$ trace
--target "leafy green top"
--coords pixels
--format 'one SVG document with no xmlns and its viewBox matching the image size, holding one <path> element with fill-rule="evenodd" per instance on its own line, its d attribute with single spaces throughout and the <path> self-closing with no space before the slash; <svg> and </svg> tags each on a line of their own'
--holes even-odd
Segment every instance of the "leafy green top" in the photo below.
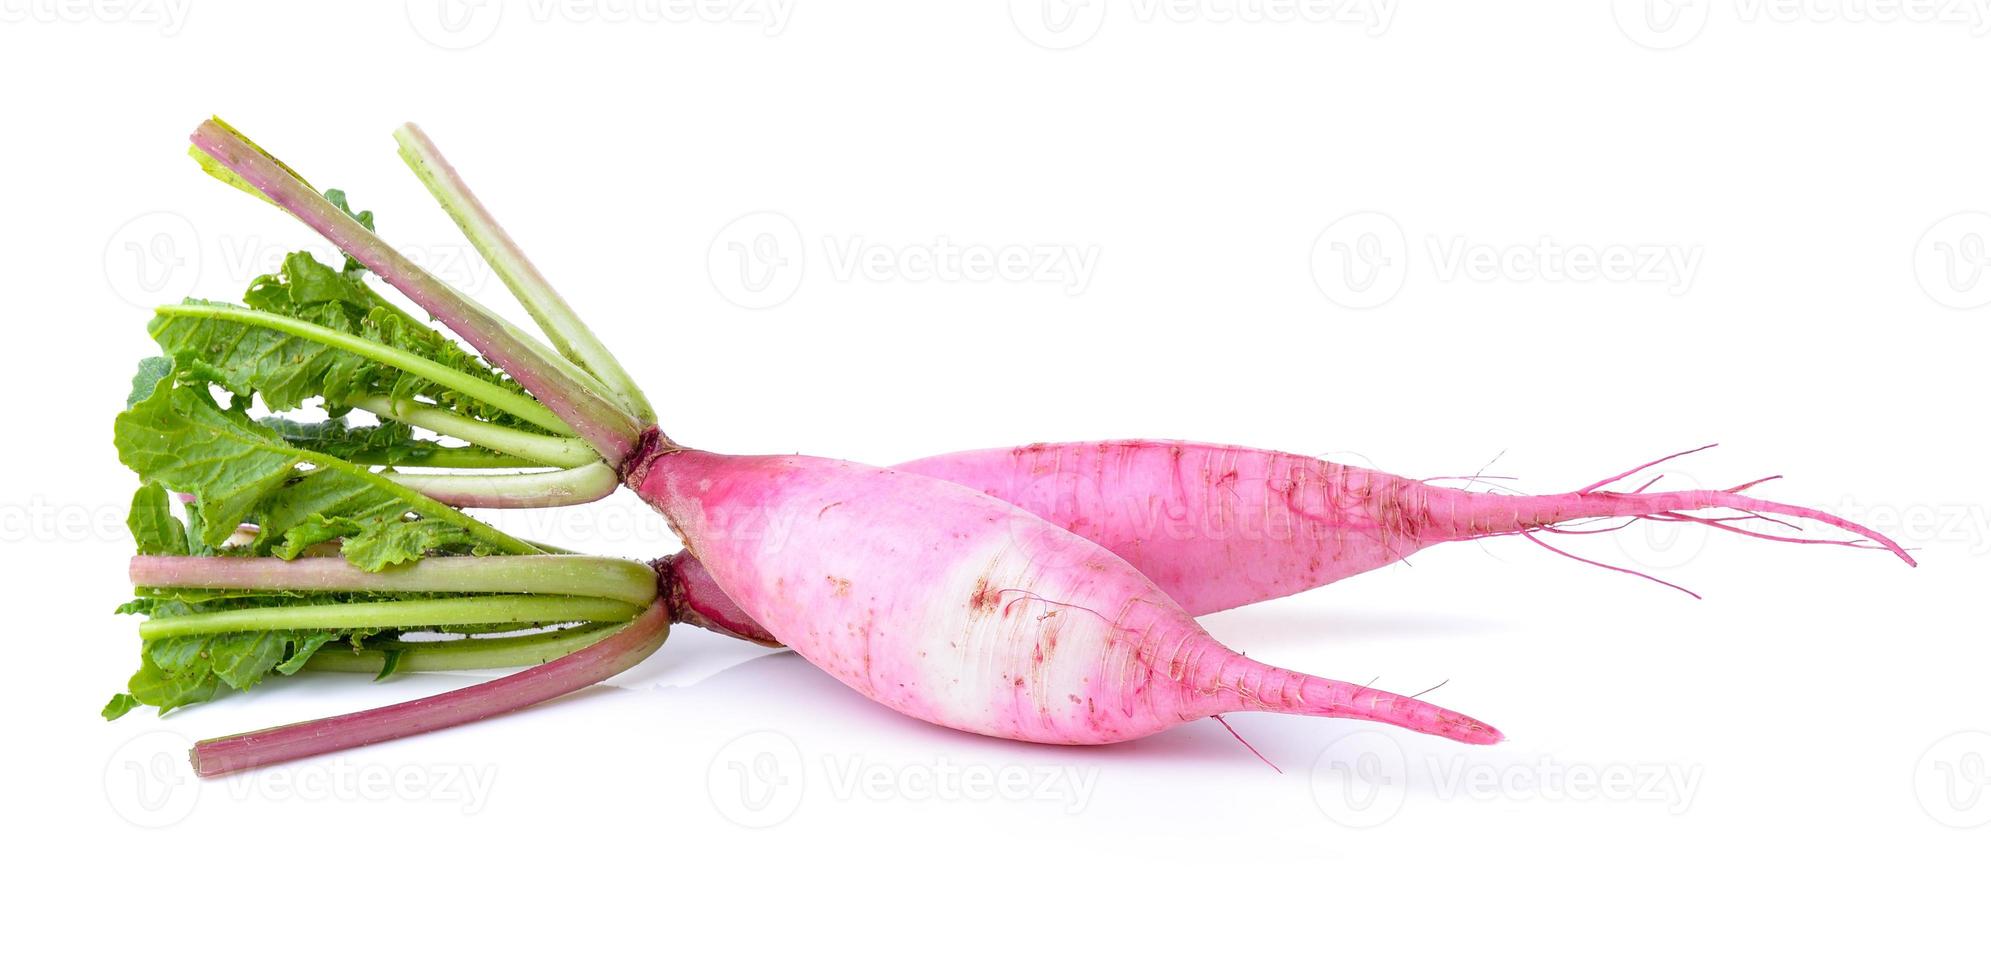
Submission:
<svg viewBox="0 0 1991 980">
<path fill-rule="evenodd" d="M 259 394 L 270 410 L 293 410 L 312 397 L 322 396 L 331 415 L 341 415 L 357 397 L 382 396 L 399 400 L 421 398 L 473 418 L 535 432 L 544 430 L 448 387 L 347 351 L 227 315 L 242 308 L 300 320 L 403 351 L 528 398 L 523 388 L 453 342 L 382 300 L 364 281 L 359 270 L 336 270 L 304 251 L 287 255 L 279 272 L 258 277 L 247 290 L 243 306 L 189 301 L 181 307 L 210 307 L 212 316 L 162 310 L 147 327 L 152 336 L 182 370 L 207 378 L 242 399 Z"/>
</svg>

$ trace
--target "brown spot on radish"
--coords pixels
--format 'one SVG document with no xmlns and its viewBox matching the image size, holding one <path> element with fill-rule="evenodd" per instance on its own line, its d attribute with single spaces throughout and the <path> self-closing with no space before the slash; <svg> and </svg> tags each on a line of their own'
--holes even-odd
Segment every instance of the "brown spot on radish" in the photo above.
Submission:
<svg viewBox="0 0 1991 980">
<path fill-rule="evenodd" d="M 987 576 L 983 576 L 977 579 L 974 591 L 970 597 L 971 611 L 984 614 L 994 611 L 1000 603 L 999 590 L 994 589 Z"/>
<path fill-rule="evenodd" d="M 850 592 L 851 582 L 847 579 L 832 575 L 826 577 L 832 588 L 832 595 L 839 598 L 848 596 Z"/>
</svg>

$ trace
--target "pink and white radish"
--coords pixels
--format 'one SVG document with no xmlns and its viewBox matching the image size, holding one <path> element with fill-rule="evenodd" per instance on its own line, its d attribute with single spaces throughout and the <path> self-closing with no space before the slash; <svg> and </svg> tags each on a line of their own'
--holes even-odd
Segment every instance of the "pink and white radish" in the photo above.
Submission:
<svg viewBox="0 0 1991 980">
<path fill-rule="evenodd" d="M 404 157 L 555 342 L 552 351 L 397 254 L 375 234 L 232 129 L 210 121 L 192 135 L 203 163 L 296 216 L 439 320 L 532 394 L 627 485 L 667 516 L 696 558 L 672 561 L 668 592 L 697 618 L 737 632 L 759 627 L 864 695 L 907 714 L 966 731 L 1040 742 L 1090 744 L 1136 738 L 1225 711 L 1254 710 L 1378 721 L 1478 745 L 1499 740 L 1497 730 L 1418 700 L 1257 663 L 1213 641 L 1191 614 L 1301 590 L 1392 561 L 1437 541 L 1531 532 L 1578 518 L 1609 516 L 1715 521 L 1685 512 L 1723 506 L 1838 522 L 1826 515 L 1727 494 L 1616 494 L 1594 486 L 1573 494 L 1520 498 L 1471 494 L 1298 457 L 1218 446 L 1136 442 L 1044 447 L 937 458 L 914 468 L 886 469 L 808 456 L 727 456 L 683 447 L 661 434 L 642 395 L 490 217 L 432 145 L 412 126 L 398 134 Z M 448 723 L 463 709 L 452 707 L 336 719 L 253 759 L 257 764 Z M 1156 501 L 1217 522 L 1218 533 L 1168 541 L 1144 534 L 1135 519 Z M 550 687 L 518 684 L 476 702 L 481 713 L 542 699 Z M 473 504 L 544 495 L 543 485 L 516 495 L 496 476 Z M 218 770 L 240 745 L 204 743 Z M 595 644 L 572 656 L 600 665 L 618 661 Z M 451 485 L 431 480 L 420 489 L 447 498 Z M 1271 534 L 1243 535 L 1243 525 L 1262 520 Z M 1083 477 L 1084 494 L 1056 478 L 1068 473 Z"/>
<path fill-rule="evenodd" d="M 1228 445 L 1158 440 L 1118 440 L 1026 446 L 955 453 L 898 464 L 893 469 L 959 484 L 1012 504 L 1106 547 L 1138 570 L 1194 616 L 1301 592 L 1403 560 L 1425 547 L 1448 542 L 1562 531 L 1572 522 L 1606 517 L 1691 522 L 1767 539 L 1884 547 L 1912 566 L 1915 560 L 1885 535 L 1822 512 L 1722 491 L 1620 492 L 1601 488 L 1647 466 L 1571 493 L 1535 495 L 1476 492 L 1300 455 Z M 733 603 L 691 554 L 672 560 L 673 601 L 684 621 L 766 644 L 775 638 Z M 1825 541 L 1748 529 L 1728 520 L 1695 515 L 1711 509 L 1806 519 L 1848 531 L 1859 539 Z"/>
<path fill-rule="evenodd" d="M 803 456 L 736 457 L 682 450 L 664 452 L 631 468 L 629 483 L 666 515 L 725 594 L 777 638 L 857 691 L 901 712 L 954 728 L 1029 741 L 1084 744 L 1123 741 L 1227 711 L 1255 710 L 1379 721 L 1477 744 L 1500 739 L 1490 726 L 1416 700 L 1257 663 L 1222 646 L 1149 579 L 1105 548 L 987 495 L 917 474 Z M 739 535 L 740 515 L 756 515 L 754 534 Z"/>
</svg>

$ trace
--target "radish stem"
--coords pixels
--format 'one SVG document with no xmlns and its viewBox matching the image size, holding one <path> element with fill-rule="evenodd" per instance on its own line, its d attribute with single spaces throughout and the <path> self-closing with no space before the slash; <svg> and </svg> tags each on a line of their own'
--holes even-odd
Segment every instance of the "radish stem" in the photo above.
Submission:
<svg viewBox="0 0 1991 980">
<path fill-rule="evenodd" d="M 328 649 L 318 651 L 306 665 L 305 670 L 379 675 L 392 662 L 395 673 L 515 668 L 534 666 L 565 656 L 625 628 L 623 624 L 596 625 L 588 624 L 556 630 L 509 636 L 464 638 L 432 641 L 392 641 L 371 643 L 362 650 Z"/>
<path fill-rule="evenodd" d="M 146 640 L 197 634 L 303 629 L 338 630 L 363 629 L 407 629 L 459 625 L 558 623 L 584 621 L 620 621 L 630 619 L 641 607 L 615 600 L 590 597 L 535 595 L 493 595 L 438 599 L 411 599 L 248 608 L 150 619 L 139 625 L 139 637 Z"/>
<path fill-rule="evenodd" d="M 399 704 L 334 717 L 199 742 L 190 754 L 197 775 L 213 776 L 361 746 L 474 721 L 546 701 L 598 683 L 639 663 L 663 643 L 669 630 L 669 615 L 664 603 L 655 603 L 621 630 L 561 659 L 459 690 Z"/>
<path fill-rule="evenodd" d="M 190 139 L 218 164 L 248 182 L 279 207 L 305 223 L 440 320 L 497 367 L 508 373 L 609 461 L 620 464 L 636 444 L 644 425 L 569 372 L 563 362 L 506 322 L 392 249 L 379 237 L 319 195 L 295 173 L 219 120 L 208 120 L 196 129 Z"/>
<path fill-rule="evenodd" d="M 530 433 L 463 415 L 449 410 L 408 399 L 395 399 L 383 396 L 352 398 L 351 404 L 381 417 L 392 419 L 476 444 L 492 450 L 548 466 L 573 467 L 599 461 L 600 457 L 584 442 L 579 439 Z"/>
<path fill-rule="evenodd" d="M 612 599 L 639 607 L 651 603 L 657 592 L 656 572 L 641 562 L 582 555 L 540 555 L 430 558 L 377 572 L 366 572 L 340 557 L 271 558 L 267 557 L 199 557 L 139 555 L 129 561 L 130 582 L 139 588 L 232 590 L 251 589 L 284 592 L 429 592 L 524 593 Z"/>
<path fill-rule="evenodd" d="M 412 474 L 395 472 L 382 474 L 389 480 L 451 506 L 503 509 L 543 508 L 576 505 L 603 499 L 611 495 L 620 484 L 617 473 L 605 463 L 597 461 L 584 466 L 549 472 L 502 474 Z"/>
<path fill-rule="evenodd" d="M 408 122 L 395 133 L 401 156 L 561 353 L 599 380 L 623 407 L 644 422 L 655 422 L 655 415 L 636 383 L 491 215 L 420 127 Z"/>
</svg>

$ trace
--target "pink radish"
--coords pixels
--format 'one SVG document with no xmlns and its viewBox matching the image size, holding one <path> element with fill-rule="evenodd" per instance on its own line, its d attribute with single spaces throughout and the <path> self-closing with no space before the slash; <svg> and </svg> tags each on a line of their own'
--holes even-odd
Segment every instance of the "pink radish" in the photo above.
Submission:
<svg viewBox="0 0 1991 980">
<path fill-rule="evenodd" d="M 677 600 L 686 617 L 745 634 L 759 627 L 866 696 L 913 716 L 968 731 L 1055 744 L 1128 740 L 1227 711 L 1254 710 L 1378 721 L 1480 745 L 1501 738 L 1490 726 L 1417 700 L 1268 666 L 1222 647 L 1190 615 L 1288 593 L 1388 563 L 1435 542 L 1531 532 L 1579 518 L 1614 516 L 1727 523 L 1684 511 L 1723 507 L 1811 518 L 1858 530 L 1827 515 L 1724 493 L 1618 494 L 1594 485 L 1571 494 L 1516 498 L 1458 491 L 1304 458 L 1218 446 L 1133 442 L 1041 447 L 927 460 L 932 475 L 804 456 L 735 457 L 688 449 L 663 436 L 640 393 L 484 210 L 428 140 L 410 127 L 399 134 L 404 156 L 557 346 L 552 351 L 392 251 L 371 229 L 228 127 L 210 121 L 192 137 L 205 165 L 298 217 L 450 328 L 539 401 L 520 406 L 497 384 L 469 390 L 460 372 L 275 316 L 228 315 L 377 361 L 528 424 L 478 444 L 492 427 L 454 418 L 441 403 L 381 403 L 415 425 L 437 418 L 485 449 L 562 466 L 580 444 L 668 518 L 697 558 L 672 560 L 666 600 Z M 306 730 L 255 764 L 436 726 L 542 700 L 554 685 L 519 684 L 449 704 L 378 714 Z M 599 481 L 579 467 L 562 476 L 494 475 L 469 484 L 438 480 L 368 487 L 378 497 L 474 488 L 485 502 L 550 500 L 553 487 L 584 497 Z M 1217 530 L 1164 544 L 1139 522 L 1155 501 Z M 434 533 L 446 542 L 481 533 L 495 550 L 532 547 L 459 520 Z M 617 649 L 590 647 L 570 656 L 608 668 L 622 660 Z M 452 609 L 487 610 L 488 599 L 448 600 Z M 204 317 L 212 307 L 187 306 L 172 316 Z M 1264 535 L 1244 533 L 1262 518 Z"/>
<path fill-rule="evenodd" d="M 806 456 L 736 457 L 669 448 L 630 467 L 628 483 L 669 519 L 727 596 L 789 646 L 854 689 L 903 713 L 963 730 L 1037 742 L 1088 744 L 1127 740 L 1228 711 L 1255 710 L 1379 721 L 1480 745 L 1500 740 L 1492 727 L 1416 700 L 1261 664 L 1222 647 L 1149 579 L 1099 545 L 984 494 L 925 476 Z M 739 534 L 739 515 L 755 516 L 754 534 Z"/>
<path fill-rule="evenodd" d="M 393 251 L 360 222 L 316 193 L 293 171 L 226 126 L 210 120 L 192 138 L 204 158 L 301 220 L 427 310 L 535 395 L 676 526 L 725 594 L 800 653 L 866 695 L 915 716 L 961 729 L 1036 741 L 1095 744 L 1133 738 L 1228 710 L 1260 710 L 1381 721 L 1477 744 L 1500 739 L 1492 727 L 1419 701 L 1258 664 L 1222 647 L 1147 578 L 1100 545 L 979 492 L 931 478 L 813 457 L 732 457 L 683 449 L 646 422 L 640 398 L 591 378 Z M 537 276 L 423 136 L 409 129 L 403 133 L 403 153 L 487 256 L 508 270 L 507 283 Z M 339 727 L 283 743 L 296 755 L 337 742 Z M 411 732 L 433 726 L 437 719 L 413 711 L 393 719 Z M 736 533 L 741 516 L 780 530 L 774 537 Z M 532 312 L 551 330 L 559 318 L 536 306 Z"/>
<path fill-rule="evenodd" d="M 1103 546 L 1126 560 L 1194 616 L 1305 591 L 1401 560 L 1422 549 L 1443 542 L 1560 531 L 1568 522 L 1598 518 L 1639 518 L 1706 523 L 1710 527 L 1779 540 L 1811 541 L 1745 529 L 1725 520 L 1692 516 L 1691 512 L 1717 509 L 1809 519 L 1851 532 L 1915 564 L 1898 545 L 1874 531 L 1818 511 L 1742 496 L 1736 490 L 1629 493 L 1599 489 L 1646 466 L 1580 491 L 1562 494 L 1520 495 L 1475 492 L 1298 455 L 1236 446 L 1160 440 L 1117 440 L 970 451 L 920 459 L 892 468 L 960 484 L 1016 505 Z M 673 600 L 685 621 L 758 642 L 775 640 L 731 601 L 691 554 L 672 560 Z"/>
</svg>

